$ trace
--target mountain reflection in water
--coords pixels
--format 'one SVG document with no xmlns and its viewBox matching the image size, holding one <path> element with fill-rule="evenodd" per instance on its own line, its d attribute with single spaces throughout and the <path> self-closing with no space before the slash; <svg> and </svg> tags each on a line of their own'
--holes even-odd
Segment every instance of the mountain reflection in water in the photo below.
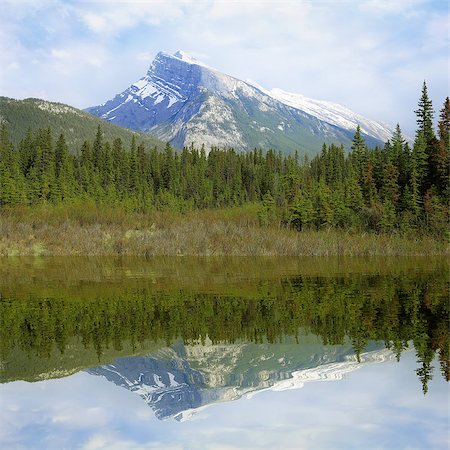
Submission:
<svg viewBox="0 0 450 450">
<path fill-rule="evenodd" d="M 374 448 L 448 448 L 448 313 L 448 260 L 437 258 L 187 258 L 130 258 L 0 258 L 0 447 L 54 450 L 65 448 L 90 449 L 209 448 L 342 448 L 349 449 Z"/>
<path fill-rule="evenodd" d="M 12 259 L 0 265 L 0 337 L 1 381 L 25 380 L 35 381 L 66 376 L 84 369 L 134 391 L 152 405 L 158 417 L 178 417 L 183 412 L 209 403 L 231 399 L 262 389 L 287 387 L 307 374 L 306 370 L 327 370 L 335 364 L 335 376 L 349 367 L 358 368 L 354 362 L 375 360 L 389 348 L 398 359 L 407 347 L 414 348 L 417 359 L 417 375 L 426 394 L 429 380 L 439 371 L 445 379 L 449 378 L 448 344 L 449 340 L 448 264 L 445 259 L 318 259 L 206 259 L 171 258 L 154 260 L 132 259 L 89 259 L 77 258 L 33 260 Z M 432 367 L 433 358 L 439 359 L 439 367 Z"/>
<path fill-rule="evenodd" d="M 306 382 L 340 380 L 345 375 L 370 363 L 386 361 L 395 357 L 392 351 L 386 349 L 374 350 L 360 354 L 360 361 L 352 354 L 351 345 L 321 347 L 318 339 L 313 336 L 303 336 L 300 343 L 270 344 L 246 344 L 186 346 L 180 343 L 171 348 L 158 351 L 153 355 L 118 358 L 113 363 L 86 370 L 91 374 L 101 376 L 113 383 L 139 395 L 153 410 L 159 419 L 174 418 L 181 421 L 190 419 L 196 411 L 214 403 L 239 399 L 242 395 L 251 396 L 263 389 L 282 390 L 301 388 Z"/>
</svg>

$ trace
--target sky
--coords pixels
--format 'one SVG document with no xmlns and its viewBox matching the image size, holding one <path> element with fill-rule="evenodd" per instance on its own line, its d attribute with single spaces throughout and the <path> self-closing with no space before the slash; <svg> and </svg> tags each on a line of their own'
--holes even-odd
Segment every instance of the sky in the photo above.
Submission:
<svg viewBox="0 0 450 450">
<path fill-rule="evenodd" d="M 394 125 L 399 122 L 404 132 L 412 136 L 415 130 L 415 113 L 422 84 L 426 79 L 430 96 L 437 114 L 449 92 L 449 30 L 450 14 L 447 0 L 246 0 L 87 1 L 67 0 L 0 0 L 0 95 L 16 98 L 36 97 L 66 103 L 81 108 L 100 104 L 122 91 L 145 74 L 152 60 L 159 51 L 173 52 L 182 49 L 214 68 L 244 80 L 251 79 L 268 89 L 276 87 L 313 98 L 338 102 L 370 118 Z"/>
</svg>

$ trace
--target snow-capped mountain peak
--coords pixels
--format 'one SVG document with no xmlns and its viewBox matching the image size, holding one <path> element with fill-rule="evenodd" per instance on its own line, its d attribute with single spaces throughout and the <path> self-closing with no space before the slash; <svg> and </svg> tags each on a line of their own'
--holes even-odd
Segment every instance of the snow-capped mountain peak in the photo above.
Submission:
<svg viewBox="0 0 450 450">
<path fill-rule="evenodd" d="M 173 55 L 176 59 L 177 58 L 190 64 L 204 65 L 206 65 L 191 55 L 181 50 L 179 50 Z"/>
<path fill-rule="evenodd" d="M 279 89 L 268 90 L 252 81 L 243 81 L 212 68 L 206 65 L 187 53 L 180 50 L 173 55 L 163 52 L 157 54 L 146 75 L 134 83 L 124 91 L 100 106 L 88 108 L 88 112 L 125 127 L 150 133 L 179 147 L 193 143 L 206 146 L 231 147 L 241 150 L 252 149 L 257 147 L 291 152 L 295 150 L 313 154 L 319 152 L 323 143 L 341 143 L 349 147 L 358 123 L 369 145 L 380 144 L 392 136 L 392 129 L 382 123 L 367 119 L 345 107 L 331 102 L 310 99 L 300 94 L 292 94 Z"/>
</svg>

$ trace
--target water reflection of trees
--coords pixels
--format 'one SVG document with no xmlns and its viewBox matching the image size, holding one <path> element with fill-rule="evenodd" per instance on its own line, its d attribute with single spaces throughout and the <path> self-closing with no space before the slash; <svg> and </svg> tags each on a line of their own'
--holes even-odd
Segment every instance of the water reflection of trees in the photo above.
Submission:
<svg viewBox="0 0 450 450">
<path fill-rule="evenodd" d="M 357 357 L 371 340 L 380 340 L 399 357 L 409 342 L 413 342 L 419 365 L 417 371 L 425 393 L 433 372 L 432 361 L 437 354 L 443 377 L 449 380 L 448 286 L 445 273 L 434 272 L 422 276 L 386 275 L 327 277 L 302 276 L 285 278 L 276 283 L 261 282 L 248 293 L 243 285 L 240 295 L 201 293 L 182 288 L 154 289 L 150 286 L 136 287 L 132 285 L 110 288 L 100 284 L 91 286 L 78 294 L 64 290 L 49 297 L 36 293 L 18 298 L 3 298 L 0 302 L 0 348 L 2 361 L 7 361 L 13 349 L 46 358 L 56 347 L 61 354 L 67 351 L 70 342 L 75 336 L 84 348 L 94 348 L 99 356 L 107 349 L 121 350 L 124 342 L 130 342 L 133 348 L 149 341 L 164 341 L 168 344 L 180 338 L 188 342 L 198 342 L 208 338 L 214 343 L 230 343 L 242 340 L 254 342 L 278 342 L 286 335 L 297 336 L 300 330 L 320 336 L 325 344 L 341 344 L 350 337 Z"/>
</svg>

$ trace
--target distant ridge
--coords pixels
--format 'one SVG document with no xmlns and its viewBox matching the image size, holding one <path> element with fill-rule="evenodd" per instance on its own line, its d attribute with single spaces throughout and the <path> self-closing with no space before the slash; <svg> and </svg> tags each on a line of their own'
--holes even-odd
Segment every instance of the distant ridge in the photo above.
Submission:
<svg viewBox="0 0 450 450">
<path fill-rule="evenodd" d="M 32 98 L 23 100 L 17 100 L 5 97 L 0 97 L 0 122 L 7 124 L 12 141 L 16 144 L 24 138 L 29 128 L 34 129 L 51 127 L 55 139 L 63 133 L 72 152 L 78 151 L 85 140 L 92 140 L 100 124 L 106 140 L 111 141 L 120 137 L 127 146 L 134 135 L 138 143 L 143 142 L 149 148 L 155 146 L 161 148 L 164 144 L 159 140 L 151 135 L 126 129 L 94 116 L 69 105 Z"/>
</svg>

